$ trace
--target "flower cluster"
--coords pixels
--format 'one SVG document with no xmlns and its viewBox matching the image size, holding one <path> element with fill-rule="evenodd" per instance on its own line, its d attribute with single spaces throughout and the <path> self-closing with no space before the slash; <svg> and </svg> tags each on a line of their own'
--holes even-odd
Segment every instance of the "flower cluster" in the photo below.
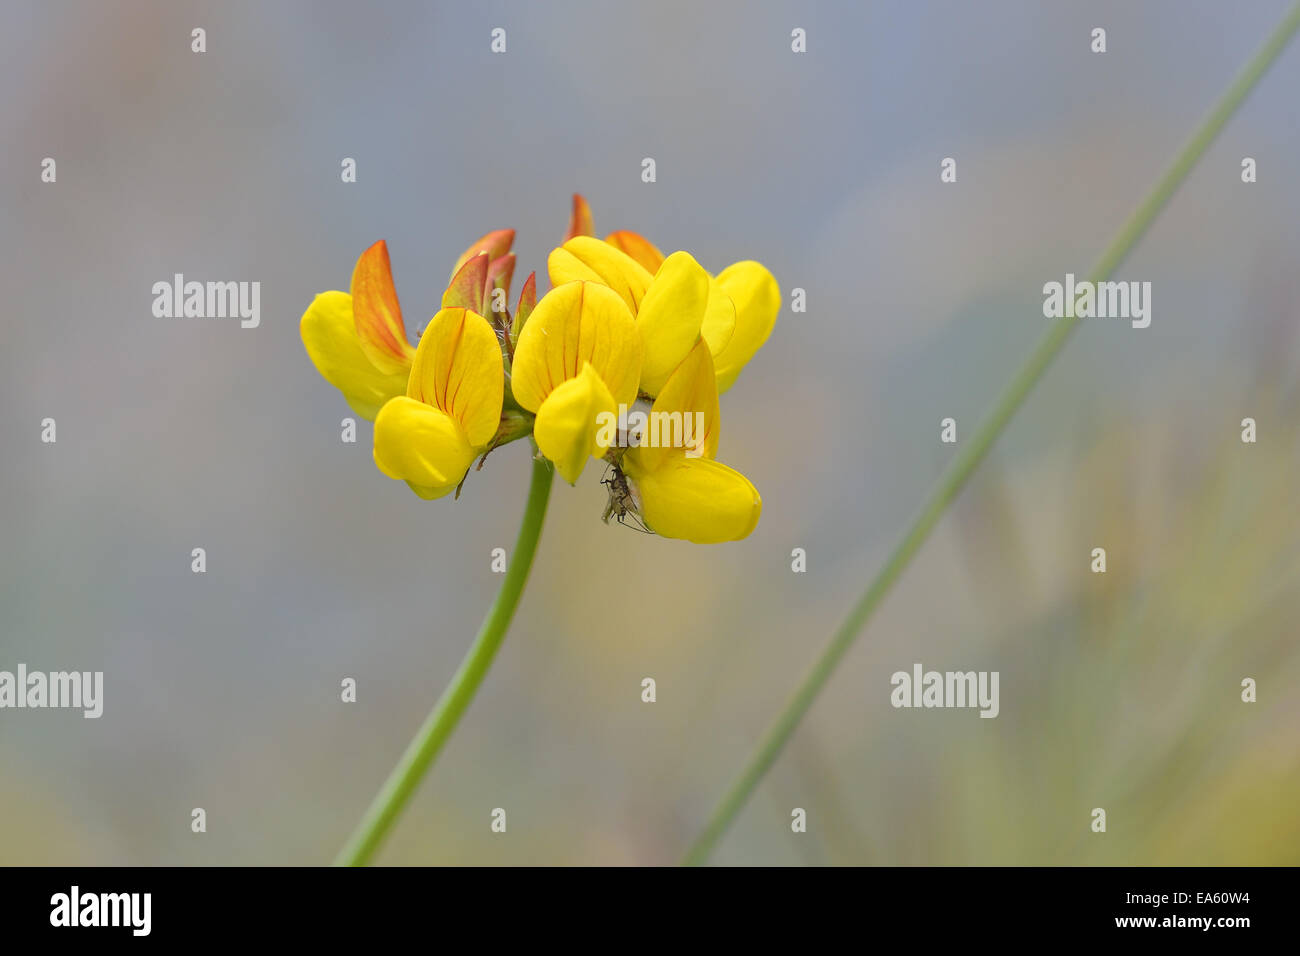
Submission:
<svg viewBox="0 0 1300 956">
<path fill-rule="evenodd" d="M 537 300 L 535 273 L 525 281 L 512 314 L 507 307 L 515 262 L 513 229 L 491 232 L 472 245 L 456 264 L 439 309 L 413 347 L 409 344 L 383 240 L 363 252 L 352 275 L 351 291 L 318 294 L 301 319 L 302 342 L 321 376 L 340 390 L 356 414 L 374 421 L 374 460 L 380 471 L 430 500 L 458 490 L 473 464 L 493 449 L 531 434 L 538 450 L 570 484 L 575 484 L 590 458 L 606 461 L 610 499 L 604 516 L 633 517 L 657 534 L 706 544 L 740 539 L 754 530 L 761 511 L 761 496 L 745 476 L 716 460 L 720 427 L 719 399 L 770 335 L 779 309 L 780 291 L 771 273 L 758 262 L 742 260 L 711 276 L 687 251 L 665 256 L 643 236 L 623 230 L 595 239 L 590 209 L 577 195 L 567 236 L 547 259 L 551 290 Z M 642 420 L 697 423 L 697 428 L 666 428 L 678 441 L 647 441 L 644 429 L 627 429 L 627 409 L 637 407 Z M 616 419 L 624 428 L 601 427 Z"/>
</svg>

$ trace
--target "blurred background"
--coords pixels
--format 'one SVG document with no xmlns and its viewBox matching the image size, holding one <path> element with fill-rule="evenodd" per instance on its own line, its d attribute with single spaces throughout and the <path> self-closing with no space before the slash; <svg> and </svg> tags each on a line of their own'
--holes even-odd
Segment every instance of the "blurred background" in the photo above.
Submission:
<svg viewBox="0 0 1300 956">
<path fill-rule="evenodd" d="M 835 625 L 867 582 L 957 448 L 939 443 L 940 419 L 954 417 L 963 442 L 1044 330 L 1042 284 L 1086 271 L 1198 122 L 1287 9 L 1278 2 L 698 3 L 116 3 L 10 0 L 0 29 L 1 235 L 6 301 L 0 327 L 0 669 L 104 671 L 104 717 L 57 711 L 0 711 L 0 862 L 11 864 L 316 864 L 330 861 L 463 655 L 498 584 L 489 552 L 512 546 L 527 483 L 526 445 L 499 450 L 456 501 L 424 502 L 374 469 L 367 422 L 353 445 L 339 441 L 347 406 L 306 359 L 297 323 L 315 292 L 347 286 L 357 255 L 386 238 L 409 330 L 427 323 L 457 254 L 489 228 L 517 228 L 518 284 L 563 235 L 574 190 L 590 199 L 599 234 L 628 227 L 717 271 L 734 259 L 759 258 L 778 278 L 786 303 L 771 339 L 724 399 L 721 459 L 747 473 L 764 495 L 762 523 L 745 542 L 704 548 L 602 525 L 598 466 L 572 488 L 559 481 L 521 612 L 482 690 L 378 860 L 390 864 L 670 864 L 679 858 Z M 1300 660 L 1295 639 L 1300 603 L 1300 392 L 1297 388 L 1300 49 L 1290 48 L 1267 75 L 1115 278 L 1153 282 L 1152 326 L 1087 320 L 884 604 L 713 857 L 725 864 L 1240 864 L 1300 862 Z M 889 676 L 918 662 L 927 669 L 1000 671 L 1001 714 L 891 708 Z M 180 272 L 188 279 L 261 281 L 261 325 L 153 317 L 151 286 Z M 1091 548 L 1107 548 L 1108 573 L 1090 574 Z M 1107 29 L 1108 53 L 1089 52 L 1092 27 Z M 1092 807 L 1108 810 L 1108 833 L 1090 833 Z M 939 183 L 942 158 L 957 159 L 957 184 Z M 791 808 L 808 811 L 808 833 L 791 834 Z M 792 288 L 807 290 L 807 313 L 788 312 Z M 508 810 L 507 835 L 489 831 L 494 807 Z M 1258 420 L 1258 443 L 1240 442 L 1242 418 Z M 1242 678 L 1258 680 L 1258 703 L 1240 702 Z M 42 158 L 57 159 L 57 184 L 40 182 Z M 356 158 L 358 183 L 340 182 L 342 158 Z M 1258 183 L 1240 182 L 1244 156 L 1257 159 Z M 507 53 L 489 52 L 492 28 L 507 30 Z M 57 444 L 39 441 L 44 417 L 57 419 Z M 658 703 L 641 703 L 642 678 L 657 680 Z M 807 573 L 791 573 L 791 549 L 807 550 Z M 641 183 L 642 157 L 656 159 L 657 183 Z M 190 52 L 192 28 L 206 29 L 207 53 Z M 357 703 L 339 700 L 343 678 L 357 679 Z M 190 572 L 194 547 L 207 549 L 207 573 Z M 193 807 L 206 809 L 207 833 L 190 832 Z M 793 28 L 807 30 L 807 53 L 791 53 Z"/>
</svg>

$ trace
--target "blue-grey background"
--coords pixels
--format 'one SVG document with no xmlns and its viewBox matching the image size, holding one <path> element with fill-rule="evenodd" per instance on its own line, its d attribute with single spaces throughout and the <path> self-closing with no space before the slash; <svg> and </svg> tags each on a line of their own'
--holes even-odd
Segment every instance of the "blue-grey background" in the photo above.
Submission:
<svg viewBox="0 0 1300 956">
<path fill-rule="evenodd" d="M 336 851 L 458 662 L 498 584 L 489 551 L 512 544 L 528 475 L 523 444 L 495 453 L 457 501 L 422 502 L 373 468 L 366 423 L 355 446 L 338 440 L 346 405 L 306 359 L 297 321 L 316 291 L 346 287 L 357 255 L 386 238 L 409 329 L 428 321 L 455 256 L 487 229 L 516 227 L 521 280 L 563 235 L 572 191 L 590 199 L 599 233 L 629 227 L 716 270 L 739 258 L 763 260 L 783 287 L 807 289 L 807 313 L 782 312 L 771 340 L 724 399 L 721 459 L 750 475 L 765 499 L 760 527 L 742 543 L 706 549 L 602 525 L 598 468 L 556 489 L 535 570 L 515 625 L 479 696 L 379 859 L 386 863 L 663 864 L 676 860 L 955 450 L 939 442 L 939 419 L 953 415 L 963 441 L 1043 331 L 1042 283 L 1085 272 L 1219 94 L 1285 12 L 1283 2 L 967 2 L 127 3 L 3 0 L 0 36 L 0 270 L 0 668 L 104 670 L 104 717 L 60 711 L 0 711 L 0 863 L 322 863 Z M 1297 863 L 1300 730 L 1297 301 L 1300 49 L 1279 60 L 1117 275 L 1154 282 L 1152 327 L 1087 321 L 881 609 L 714 856 L 724 863 Z M 918 661 L 929 669 L 1001 671 L 1001 715 L 891 709 L 889 675 Z M 151 285 L 179 271 L 191 279 L 261 281 L 262 324 L 153 318 Z M 1088 832 L 1092 807 L 1108 809 L 1108 834 Z M 1093 26 L 1108 29 L 1108 53 L 1088 51 Z M 1241 157 L 1258 160 L 1259 183 L 1240 182 Z M 1087 571 L 1096 546 L 1108 548 L 1107 575 Z M 808 810 L 808 834 L 790 833 L 791 808 Z M 1244 416 L 1258 419 L 1259 443 L 1239 442 Z M 958 159 L 958 183 L 938 182 L 945 156 Z M 508 833 L 489 832 L 492 808 L 508 810 Z M 1238 699 L 1246 676 L 1259 680 L 1259 703 Z M 190 573 L 192 548 L 207 549 L 208 573 Z M 358 703 L 339 701 L 344 676 L 358 680 Z M 359 182 L 340 182 L 342 158 L 357 159 Z M 190 52 L 191 28 L 207 29 L 207 53 Z M 191 833 L 191 808 L 207 810 L 208 833 Z M 792 28 L 807 30 L 807 54 L 790 52 Z M 40 443 L 44 417 L 57 419 L 57 444 Z M 45 156 L 57 159 L 57 184 L 39 181 Z M 488 50 L 496 26 L 507 29 L 507 54 Z M 645 676 L 657 679 L 658 703 L 639 700 Z M 658 182 L 640 182 L 644 156 L 656 158 Z M 808 573 L 791 573 L 794 547 L 807 549 Z"/>
</svg>

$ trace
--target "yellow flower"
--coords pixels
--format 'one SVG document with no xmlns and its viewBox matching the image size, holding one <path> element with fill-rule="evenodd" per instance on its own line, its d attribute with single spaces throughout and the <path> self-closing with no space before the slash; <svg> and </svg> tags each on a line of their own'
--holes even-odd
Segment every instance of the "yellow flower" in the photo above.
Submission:
<svg viewBox="0 0 1300 956">
<path fill-rule="evenodd" d="M 352 278 L 350 294 L 335 290 L 318 294 L 300 320 L 300 333 L 309 356 L 322 377 L 341 391 L 350 406 L 360 416 L 372 421 L 381 406 L 391 397 L 404 393 L 415 350 L 409 345 L 393 283 L 386 243 L 381 240 L 366 250 L 358 260 Z"/>
<path fill-rule="evenodd" d="M 753 531 L 761 515 L 762 502 L 759 493 L 744 475 L 715 460 L 720 428 L 718 391 L 712 357 L 705 339 L 700 339 L 669 379 L 655 401 L 650 416 L 681 416 L 682 421 L 698 413 L 702 428 L 693 432 L 690 446 L 641 445 L 628 449 L 621 466 L 636 489 L 641 515 L 649 529 L 662 536 L 706 544 L 744 539 Z"/>
<path fill-rule="evenodd" d="M 421 498 L 432 499 L 445 495 L 458 487 L 476 456 L 486 451 L 500 424 L 504 390 L 504 374 L 499 339 L 485 318 L 465 308 L 443 308 L 434 317 L 420 339 L 404 396 L 394 397 L 381 408 L 375 420 L 373 457 L 379 470 L 391 478 L 404 480 Z"/>
<path fill-rule="evenodd" d="M 665 258 L 658 248 L 637 233 L 621 230 L 610 233 L 603 242 L 594 238 L 590 210 L 580 196 L 575 196 L 575 214 L 570 227 L 571 237 L 547 259 L 553 285 L 578 278 L 603 282 L 620 293 L 636 316 L 645 341 L 648 382 L 643 382 L 642 391 L 653 396 L 696 340 L 690 329 L 710 343 L 720 392 L 726 392 L 772 332 L 780 306 L 780 289 L 771 273 L 759 263 L 748 259 L 732 264 L 712 278 L 683 252 Z M 654 305 L 672 307 L 672 316 L 653 315 L 645 322 L 639 310 L 644 309 L 644 298 L 666 264 L 678 256 L 684 256 L 702 272 L 708 284 L 706 306 L 696 325 L 698 275 L 686 282 L 685 272 L 694 272 L 677 266 L 675 291 Z"/>
<path fill-rule="evenodd" d="M 553 289 L 538 302 L 534 275 L 528 276 L 513 315 L 505 306 L 515 266 L 512 229 L 491 231 L 469 247 L 456 263 L 438 311 L 414 348 L 408 343 L 384 241 L 367 248 L 354 269 L 350 293 L 332 291 L 318 294 L 300 321 L 303 342 L 318 371 L 342 392 L 356 413 L 375 422 L 373 457 L 379 470 L 429 500 L 456 491 L 479 455 L 531 433 L 538 451 L 572 485 L 593 457 L 607 459 L 613 472 L 606 516 L 634 514 L 659 535 L 710 544 L 749 536 L 761 516 L 761 497 L 745 476 L 717 461 L 720 390 L 727 388 L 770 333 L 779 305 L 779 290 L 771 274 L 757 262 L 738 262 L 713 277 L 683 250 L 666 257 L 644 237 L 624 230 L 596 240 L 589 206 L 576 194 L 566 240 L 547 257 Z M 649 422 L 649 433 L 631 421 Z"/>
<path fill-rule="evenodd" d="M 371 421 L 388 399 L 405 394 L 415 350 L 408 341 L 393 281 L 387 245 L 382 239 L 369 247 L 358 260 L 351 280 L 351 294 L 331 290 L 317 295 L 300 320 L 300 333 L 310 358 L 322 376 L 342 392 L 352 409 L 360 416 Z M 510 250 L 515 234 L 513 229 L 491 231 L 472 244 L 457 261 L 442 306 L 464 306 L 485 314 L 494 289 L 501 288 L 508 294 L 516 257 Z"/>
<path fill-rule="evenodd" d="M 532 430 L 539 449 L 569 483 L 575 483 L 589 458 L 605 454 L 597 442 L 598 420 L 602 412 L 617 416 L 618 407 L 634 403 L 642 365 L 642 347 L 636 324 L 623 299 L 606 286 L 597 282 L 575 281 L 559 285 L 538 301 L 519 334 L 512 366 L 512 389 L 519 406 L 537 415 Z"/>
<path fill-rule="evenodd" d="M 653 276 L 633 259 L 611 245 L 591 237 L 578 236 L 552 251 L 548 259 L 548 269 L 553 286 L 578 279 L 603 284 L 619 294 L 635 319 L 645 351 L 639 390 L 649 396 L 656 395 L 702 335 L 714 347 L 725 347 L 735 328 L 735 309 L 725 295 L 711 295 L 710 277 L 688 252 L 677 252 L 665 259 Z"/>
</svg>

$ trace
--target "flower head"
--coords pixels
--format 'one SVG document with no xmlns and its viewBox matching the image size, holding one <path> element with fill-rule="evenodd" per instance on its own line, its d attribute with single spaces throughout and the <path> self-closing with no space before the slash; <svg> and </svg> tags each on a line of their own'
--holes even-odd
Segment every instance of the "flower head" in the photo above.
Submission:
<svg viewBox="0 0 1300 956">
<path fill-rule="evenodd" d="M 604 459 L 613 471 L 606 517 L 631 513 L 660 535 L 705 543 L 738 540 L 754 530 L 762 501 L 747 477 L 715 460 L 720 426 L 719 397 L 769 335 L 779 306 L 779 290 L 770 273 L 756 262 L 738 262 L 713 277 L 685 250 L 665 256 L 650 241 L 626 229 L 597 240 L 589 205 L 576 194 L 565 241 L 547 257 L 552 290 L 538 299 L 535 272 L 525 280 L 513 316 L 506 306 L 516 262 L 513 229 L 493 230 L 469 246 L 456 262 L 438 310 L 413 349 L 407 338 L 384 241 L 363 252 L 354 270 L 350 293 L 331 291 L 317 295 L 300 322 L 304 345 L 319 372 L 342 392 L 356 413 L 375 421 L 373 457 L 379 470 L 427 499 L 458 491 L 475 459 L 508 442 L 531 435 L 538 453 L 574 484 L 592 457 Z M 649 420 L 668 419 L 674 441 L 646 443 L 625 417 L 633 405 L 650 409 Z"/>
</svg>

